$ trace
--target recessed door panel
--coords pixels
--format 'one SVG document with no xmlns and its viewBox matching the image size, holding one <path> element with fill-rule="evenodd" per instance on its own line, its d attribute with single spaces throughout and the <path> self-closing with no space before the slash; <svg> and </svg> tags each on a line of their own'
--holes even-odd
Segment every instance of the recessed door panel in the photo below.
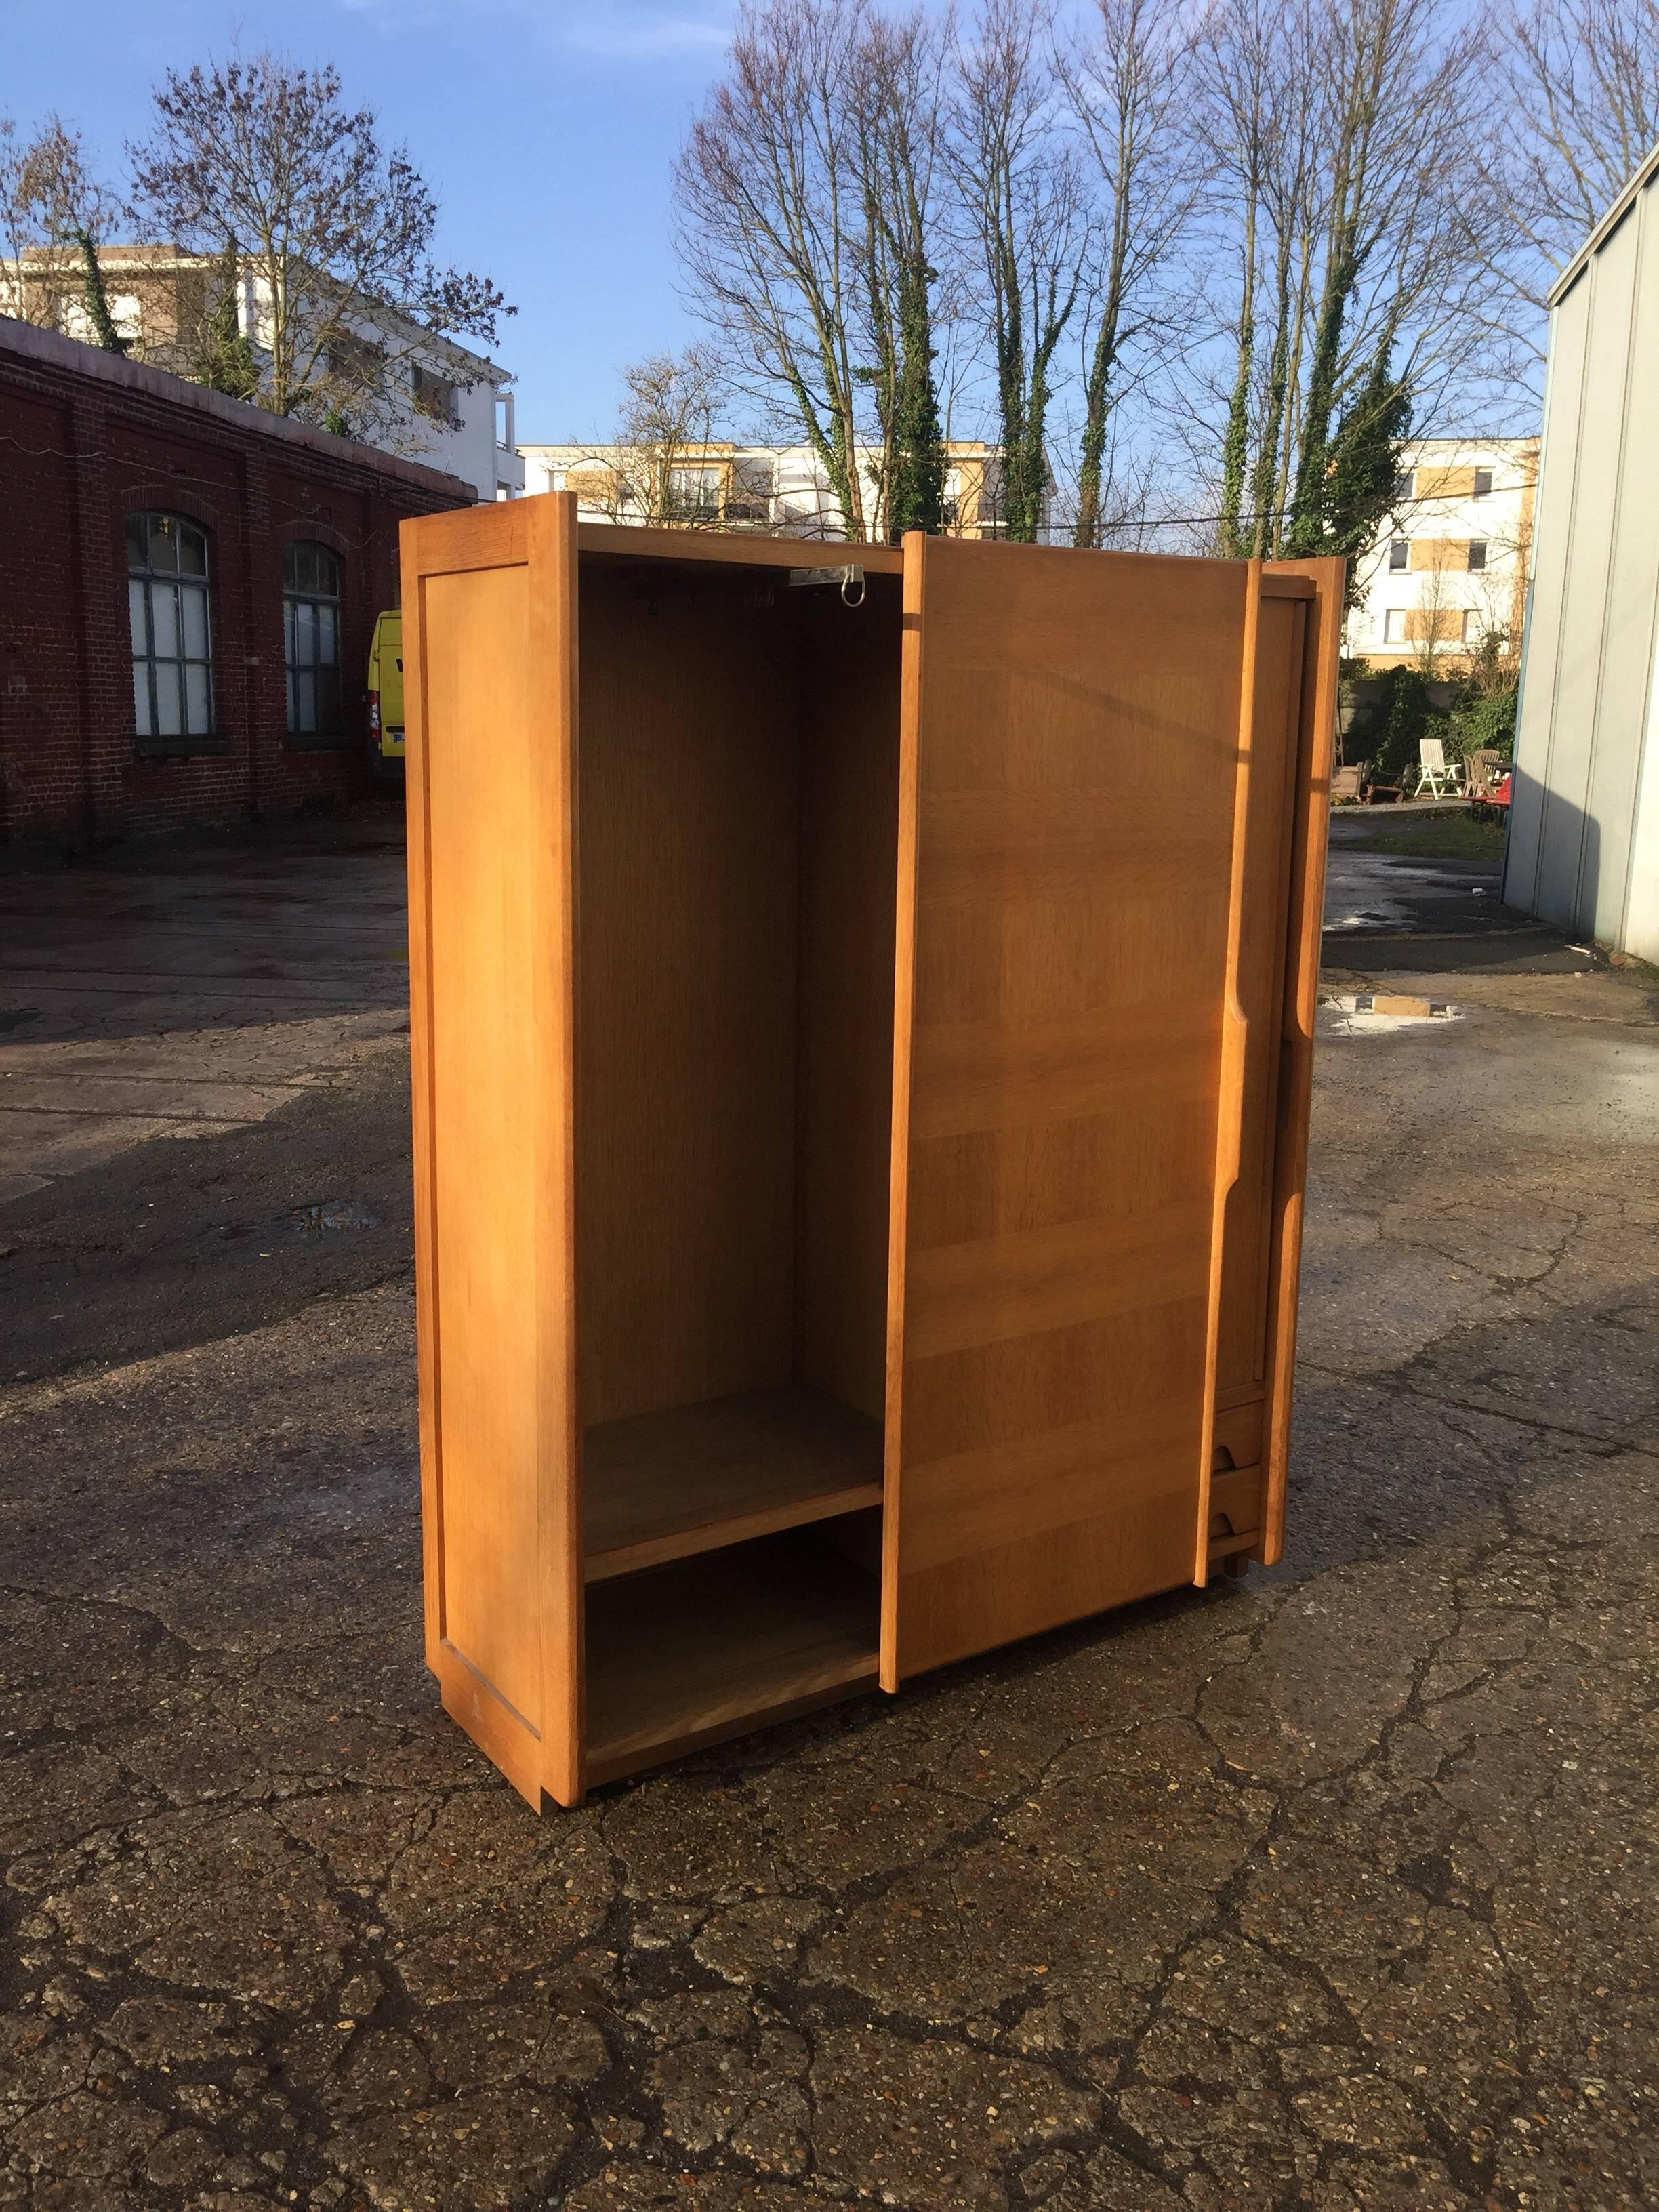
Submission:
<svg viewBox="0 0 1659 2212">
<path fill-rule="evenodd" d="M 1258 569 L 1249 565 L 912 538 L 908 553 L 884 1680 L 1190 1580 L 1199 1546 L 1224 1281 L 1218 1250 L 1237 1155 L 1263 1156 L 1273 1109 L 1261 1051 L 1239 1060 L 1241 950 L 1256 996 L 1280 988 L 1284 901 L 1240 938 L 1237 871 L 1250 853 L 1268 877 L 1279 868 L 1288 754 L 1284 735 L 1301 632 L 1273 614 L 1264 642 L 1280 659 L 1278 738 L 1249 778 Z M 1240 1316 L 1227 1337 L 1253 1362 L 1258 1325 Z M 1260 1249 L 1259 1212 L 1245 1206 L 1244 1244 Z"/>
</svg>

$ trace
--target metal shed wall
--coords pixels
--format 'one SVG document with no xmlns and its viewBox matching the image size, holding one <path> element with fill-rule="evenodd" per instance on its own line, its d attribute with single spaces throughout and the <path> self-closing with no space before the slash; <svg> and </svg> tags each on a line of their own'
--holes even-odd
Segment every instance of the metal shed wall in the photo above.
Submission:
<svg viewBox="0 0 1659 2212">
<path fill-rule="evenodd" d="M 1659 155 L 1657 149 L 1553 294 L 1542 453 L 1504 889 L 1505 902 L 1574 931 L 1659 962 L 1659 691 L 1656 690 L 1656 638 L 1659 629 Z"/>
</svg>

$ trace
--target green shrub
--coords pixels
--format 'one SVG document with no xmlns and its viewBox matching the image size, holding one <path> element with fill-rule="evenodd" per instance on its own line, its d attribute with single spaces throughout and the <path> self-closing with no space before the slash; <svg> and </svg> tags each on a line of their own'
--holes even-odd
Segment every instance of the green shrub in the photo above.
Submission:
<svg viewBox="0 0 1659 2212">
<path fill-rule="evenodd" d="M 1516 694 L 1514 689 L 1487 690 L 1465 684 L 1455 691 L 1449 710 L 1436 711 L 1430 707 L 1429 685 L 1417 670 L 1402 665 L 1381 672 L 1378 681 L 1382 689 L 1365 740 L 1378 781 L 1413 788 L 1424 738 L 1441 739 L 1449 762 L 1463 761 L 1474 750 L 1490 748 L 1507 760 L 1513 755 Z"/>
<path fill-rule="evenodd" d="M 1473 751 L 1491 748 L 1506 760 L 1513 757 L 1517 692 L 1512 689 L 1485 693 L 1465 693 L 1457 699 L 1448 714 L 1433 717 L 1424 734 L 1441 737 L 1448 760 L 1465 761 Z"/>
<path fill-rule="evenodd" d="M 1401 665 L 1384 672 L 1389 690 L 1377 720 L 1382 732 L 1374 755 L 1377 781 L 1408 786 L 1419 758 L 1419 745 L 1430 720 L 1425 680 L 1414 669 Z"/>
</svg>

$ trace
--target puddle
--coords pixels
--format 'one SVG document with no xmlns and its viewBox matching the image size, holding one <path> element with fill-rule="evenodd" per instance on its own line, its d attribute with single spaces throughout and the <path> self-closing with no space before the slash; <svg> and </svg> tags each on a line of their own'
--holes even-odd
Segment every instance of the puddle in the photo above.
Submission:
<svg viewBox="0 0 1659 2212">
<path fill-rule="evenodd" d="M 348 1230 L 368 1230 L 380 1226 L 379 1218 L 365 1206 L 356 1201 L 333 1201 L 305 1206 L 289 1217 L 289 1224 L 308 1233 Z"/>
<path fill-rule="evenodd" d="M 1328 867 L 1325 928 L 1331 934 L 1419 927 L 1426 908 L 1455 908 L 1462 901 L 1486 900 L 1490 907 L 1494 898 L 1490 871 L 1486 882 L 1477 884 L 1463 879 L 1467 872 L 1443 864 L 1429 866 L 1392 855 L 1353 851 L 1332 844 Z"/>
</svg>

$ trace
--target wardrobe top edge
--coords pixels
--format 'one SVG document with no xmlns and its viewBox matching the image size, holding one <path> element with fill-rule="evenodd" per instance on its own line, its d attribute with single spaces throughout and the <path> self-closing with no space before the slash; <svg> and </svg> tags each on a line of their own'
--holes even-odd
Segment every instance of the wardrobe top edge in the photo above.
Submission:
<svg viewBox="0 0 1659 2212">
<path fill-rule="evenodd" d="M 578 553 L 616 556 L 634 563 L 661 560 L 692 563 L 786 568 L 859 567 L 867 574 L 902 575 L 904 557 L 902 547 L 866 544 L 754 537 L 743 533 L 692 531 L 660 531 L 630 526 L 582 523 L 577 526 Z"/>
<path fill-rule="evenodd" d="M 862 570 L 866 576 L 899 578 L 905 573 L 905 547 L 852 541 L 761 537 L 746 532 L 707 531 L 578 521 L 574 532 L 578 557 L 645 569 L 660 562 L 708 568 Z M 532 556 L 532 543 L 538 529 L 532 513 L 568 495 L 558 493 L 404 519 L 399 528 L 404 558 L 414 574 L 436 574 L 471 568 L 521 565 Z M 942 540 L 980 558 L 995 559 L 1016 552 L 1043 563 L 1103 562 L 1117 571 L 1178 564 L 1189 569 L 1244 571 L 1255 563 L 1211 556 L 1007 544 L 1004 540 Z M 1259 588 L 1262 599 L 1315 599 L 1336 588 L 1345 563 L 1337 557 L 1318 556 L 1258 564 Z"/>
</svg>

